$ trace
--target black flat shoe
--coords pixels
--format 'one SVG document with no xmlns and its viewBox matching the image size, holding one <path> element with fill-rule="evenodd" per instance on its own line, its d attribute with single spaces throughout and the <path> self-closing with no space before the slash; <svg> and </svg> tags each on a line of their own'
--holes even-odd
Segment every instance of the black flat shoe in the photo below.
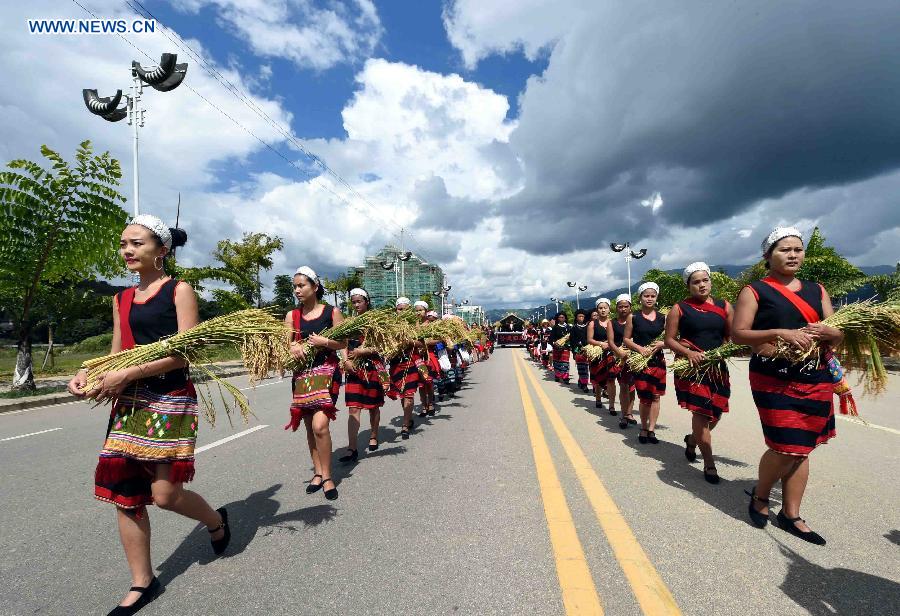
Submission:
<svg viewBox="0 0 900 616">
<path fill-rule="evenodd" d="M 655 431 L 648 431 L 647 438 L 648 438 L 648 442 L 652 444 L 658 444 L 659 442 L 655 434 Z"/>
<path fill-rule="evenodd" d="M 595 408 L 603 408 L 603 403 L 598 400 L 596 401 L 595 402 Z"/>
<path fill-rule="evenodd" d="M 348 464 L 351 463 L 355 463 L 358 459 L 358 449 L 351 449 L 347 448 L 349 453 L 339 458 L 340 462 Z"/>
<path fill-rule="evenodd" d="M 710 473 L 707 471 L 716 471 L 716 466 L 704 468 L 703 474 L 706 481 L 711 484 L 718 484 L 720 480 L 717 473 Z"/>
<path fill-rule="evenodd" d="M 768 523 L 769 516 L 758 511 L 754 506 L 754 500 L 761 503 L 768 507 L 769 503 L 769 499 L 763 499 L 755 495 L 755 487 L 750 491 L 745 491 L 745 493 L 751 497 L 748 507 L 748 513 L 751 520 L 752 524 L 758 528 L 764 528 Z"/>
<path fill-rule="evenodd" d="M 426 410 L 426 414 L 429 416 L 433 416 L 436 414 L 436 410 L 432 407 L 433 408 L 429 408 L 427 412 Z"/>
<path fill-rule="evenodd" d="M 141 595 L 136 602 L 128 606 L 117 606 L 107 614 L 110 616 L 128 616 L 136 613 L 145 606 L 155 599 L 159 594 L 162 587 L 158 579 L 154 576 L 150 583 L 147 587 L 140 587 L 134 586 L 130 588 L 130 591 L 137 592 L 141 592 Z"/>
<path fill-rule="evenodd" d="M 622 429 L 627 429 L 628 425 L 629 425 L 625 418 L 623 417 L 620 421 L 618 426 Z"/>
<path fill-rule="evenodd" d="M 338 492 L 335 486 L 333 488 L 324 491 L 324 495 L 327 500 L 336 500 L 338 497 Z M 326 482 L 330 482 L 334 485 L 334 481 L 330 478 L 324 479 L 323 477 L 322 486 Z"/>
<path fill-rule="evenodd" d="M 312 481 L 317 477 L 321 478 L 323 476 L 319 474 L 315 474 L 308 485 L 307 485 L 305 490 L 307 494 L 311 494 L 316 492 L 322 488 L 322 484 L 312 484 Z"/>
<path fill-rule="evenodd" d="M 423 410 L 418 413 L 419 418 L 420 417 L 426 417 L 427 413 L 427 412 Z"/>
<path fill-rule="evenodd" d="M 802 531 L 795 526 L 796 521 L 804 521 L 800 517 L 792 518 L 788 518 L 782 510 L 777 515 L 775 525 L 787 532 L 803 540 L 816 545 L 826 545 L 826 541 L 822 536 L 815 532 L 811 531 Z"/>
<path fill-rule="evenodd" d="M 626 417 L 627 422 L 630 424 L 635 425 L 637 424 L 637 420 L 635 419 L 630 415 Z"/>
<path fill-rule="evenodd" d="M 372 452 L 378 450 L 379 446 L 379 441 L 375 438 L 373 438 L 369 440 L 368 451 Z M 374 445 L 373 443 L 374 440 Z"/>
<path fill-rule="evenodd" d="M 646 444 L 648 441 L 648 437 L 645 435 L 639 434 L 638 441 L 642 444 Z M 646 432 L 643 430 L 641 430 L 641 432 Z"/>
<path fill-rule="evenodd" d="M 689 462 L 695 462 L 697 458 L 696 445 L 692 446 L 690 444 L 690 435 L 685 435 L 684 440 L 686 447 L 684 452 L 685 456 Z"/>
<path fill-rule="evenodd" d="M 224 534 L 220 539 L 216 540 L 211 539 L 211 543 L 213 550 L 216 555 L 220 555 L 226 550 L 231 538 L 230 525 L 229 527 L 227 510 L 223 507 L 216 510 L 222 516 L 222 522 L 220 526 L 214 529 L 208 529 L 209 533 L 212 534 L 220 530 L 224 530 Z"/>
<path fill-rule="evenodd" d="M 618 413 L 615 409 L 611 408 L 609 410 L 609 414 L 613 416 L 617 416 L 618 414 Z"/>
<path fill-rule="evenodd" d="M 403 440 L 407 440 L 409 438 L 411 431 L 413 427 L 413 423 L 411 420 L 409 426 L 403 426 L 401 430 L 401 437 Z"/>
</svg>

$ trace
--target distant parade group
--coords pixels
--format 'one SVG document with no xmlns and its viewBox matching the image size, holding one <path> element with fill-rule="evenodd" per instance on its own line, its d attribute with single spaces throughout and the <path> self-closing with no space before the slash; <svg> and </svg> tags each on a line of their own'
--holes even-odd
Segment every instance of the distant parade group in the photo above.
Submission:
<svg viewBox="0 0 900 616">
<path fill-rule="evenodd" d="M 617 417 L 622 431 L 638 425 L 638 442 L 651 446 L 660 443 L 656 433 L 661 397 L 667 393 L 665 348 L 671 350 L 685 368 L 674 372 L 674 390 L 679 405 L 692 413 L 692 431 L 684 437 L 684 457 L 693 462 L 702 455 L 704 480 L 719 483 L 710 434 L 728 411 L 731 387 L 726 360 L 706 358 L 728 342 L 750 347 L 749 384 L 758 410 L 767 449 L 759 462 L 757 485 L 749 492 L 748 517 L 760 529 L 769 522 L 770 490 L 781 481 L 783 505 L 774 523 L 786 532 L 817 545 L 826 541 L 799 517 L 813 449 L 835 437 L 835 364 L 829 350 L 841 344 L 843 332 L 821 322 L 833 314 L 831 298 L 820 283 L 795 278 L 805 256 L 802 234 L 793 227 L 777 227 L 761 244 L 768 275 L 742 288 L 735 305 L 713 296 L 711 268 L 699 260 L 684 268 L 685 299 L 674 304 L 666 315 L 656 309 L 660 288 L 653 282 L 640 283 L 636 310 L 629 294 L 597 299 L 594 311 L 576 310 L 572 324 L 564 311 L 527 327 L 525 338 L 529 355 L 561 384 L 570 384 L 570 361 L 574 359 L 580 391 L 593 393 L 596 406 Z M 383 352 L 367 336 L 327 337 L 346 320 L 340 309 L 323 301 L 325 289 L 314 269 L 303 265 L 292 277 L 297 306 L 274 324 L 294 360 L 286 431 L 304 427 L 313 473 L 304 490 L 334 501 L 339 496 L 332 472 L 332 422 L 336 420 L 341 386 L 347 410 L 347 447 L 337 461 L 349 465 L 360 459 L 357 442 L 364 415 L 368 415 L 370 453 L 381 447 L 381 413 L 387 398 L 401 401 L 401 440 L 409 439 L 416 425 L 415 398 L 419 397 L 419 418 L 437 414 L 439 401 L 458 392 L 471 365 L 492 356 L 494 334 L 490 327 L 464 326 L 464 331 L 480 330 L 464 344 L 450 344 L 447 339 L 413 336 L 393 356 Z M 185 357 L 165 352 L 160 358 L 93 376 L 83 370 L 70 381 L 69 390 L 75 395 L 113 403 L 95 474 L 94 497 L 115 505 L 119 533 L 134 585 L 110 615 L 134 614 L 162 592 L 150 560 L 149 504 L 195 519 L 207 528 L 213 553 L 224 554 L 232 537 L 226 508 L 213 509 L 202 496 L 183 487 L 194 478 L 194 452 L 199 425 L 198 398 Z M 131 220 L 122 233 L 119 252 L 128 270 L 140 276 L 140 283 L 115 295 L 113 306 L 112 355 L 200 327 L 197 297 L 190 285 L 165 274 L 164 261 L 188 239 L 184 231 L 166 226 L 159 218 L 144 214 Z M 390 320 L 404 314 L 417 332 L 440 320 L 460 318 L 433 311 L 427 302 L 398 297 Z M 358 287 L 348 293 L 354 320 L 374 310 L 368 291 Z M 811 362 L 794 362 L 781 353 L 784 345 L 816 357 Z"/>
</svg>

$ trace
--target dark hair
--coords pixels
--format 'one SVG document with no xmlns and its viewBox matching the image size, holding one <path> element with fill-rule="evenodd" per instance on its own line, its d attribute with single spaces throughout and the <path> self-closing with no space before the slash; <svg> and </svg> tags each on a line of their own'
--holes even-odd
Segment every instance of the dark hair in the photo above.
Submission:
<svg viewBox="0 0 900 616">
<path fill-rule="evenodd" d="M 561 317 L 565 317 L 567 321 L 567 314 L 564 312 L 560 312 L 553 318 L 557 320 Z"/>
<path fill-rule="evenodd" d="M 588 316 L 587 312 L 583 309 L 579 309 L 575 311 L 574 315 L 577 319 L 577 316 L 581 315 L 585 317 L 587 320 Z"/>
</svg>

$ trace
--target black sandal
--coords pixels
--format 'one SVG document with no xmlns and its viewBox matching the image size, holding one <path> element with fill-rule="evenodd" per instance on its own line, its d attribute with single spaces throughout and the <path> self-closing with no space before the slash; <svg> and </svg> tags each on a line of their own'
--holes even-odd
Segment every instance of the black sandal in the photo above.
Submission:
<svg viewBox="0 0 900 616">
<path fill-rule="evenodd" d="M 649 443 L 654 444 L 658 444 L 659 442 L 655 434 L 655 431 L 648 431 L 647 434 L 647 438 Z"/>
<path fill-rule="evenodd" d="M 753 525 L 759 528 L 763 528 L 768 524 L 769 518 L 768 514 L 763 514 L 754 507 L 753 502 L 756 501 L 761 503 L 767 507 L 769 506 L 769 499 L 763 499 L 755 495 L 755 487 L 750 491 L 745 491 L 745 493 L 751 497 L 748 507 L 749 516 Z"/>
<path fill-rule="evenodd" d="M 215 510 L 221 515 L 222 522 L 217 528 L 207 530 L 211 535 L 221 530 L 225 530 L 222 538 L 215 540 L 211 539 L 211 543 L 213 550 L 216 555 L 221 555 L 226 549 L 230 541 L 231 535 L 227 511 L 224 507 Z"/>
<path fill-rule="evenodd" d="M 609 410 L 609 414 L 612 416 L 616 416 L 618 413 L 614 408 L 610 408 Z"/>
<path fill-rule="evenodd" d="M 412 423 L 411 421 L 409 426 L 403 426 L 401 430 L 401 437 L 403 440 L 407 440 L 409 438 L 412 427 Z"/>
<path fill-rule="evenodd" d="M 331 478 L 326 478 L 328 479 L 323 478 L 322 483 L 323 487 L 325 482 L 332 482 L 333 485 L 335 485 L 332 489 L 324 491 L 324 495 L 327 500 L 336 500 L 338 497 L 338 492 L 336 488 L 336 484 L 335 484 Z"/>
<path fill-rule="evenodd" d="M 308 485 L 307 485 L 305 490 L 307 494 L 311 494 L 316 492 L 322 488 L 322 483 L 314 485 L 312 482 L 316 477 L 322 478 L 322 474 L 315 474 Z"/>
<path fill-rule="evenodd" d="M 704 468 L 703 474 L 706 481 L 711 484 L 719 484 L 720 479 L 717 473 L 710 473 L 707 471 L 717 471 L 716 466 L 714 466 Z"/>
<path fill-rule="evenodd" d="M 642 444 L 646 444 L 648 441 L 648 437 L 645 433 L 643 435 L 639 433 L 638 441 Z M 643 429 L 639 432 L 645 432 L 649 435 L 649 432 Z"/>
<path fill-rule="evenodd" d="M 622 429 L 627 429 L 628 425 L 629 425 L 625 417 L 623 416 L 619 422 L 619 427 Z"/>
<path fill-rule="evenodd" d="M 690 443 L 690 439 L 691 435 L 685 435 L 684 440 L 686 447 L 684 453 L 688 461 L 692 463 L 696 461 L 697 457 L 696 444 L 692 446 Z"/>
<path fill-rule="evenodd" d="M 370 452 L 375 451 L 379 448 L 379 442 L 377 438 L 373 437 L 368 440 L 370 441 L 369 442 L 368 449 Z M 373 443 L 374 440 L 374 445 Z"/>
<path fill-rule="evenodd" d="M 154 576 L 150 583 L 147 587 L 140 587 L 134 586 L 129 589 L 130 592 L 140 592 L 141 596 L 132 604 L 128 606 L 117 606 L 109 612 L 107 616 L 129 616 L 136 613 L 156 598 L 159 594 L 162 587 L 158 579 Z"/>
<path fill-rule="evenodd" d="M 798 521 L 805 522 L 800 517 L 792 518 L 787 517 L 782 510 L 776 515 L 776 526 L 789 533 L 810 543 L 817 545 L 825 545 L 826 541 L 822 536 L 815 532 L 811 531 L 802 531 L 796 527 L 795 523 Z"/>
<path fill-rule="evenodd" d="M 351 449 L 347 448 L 349 453 L 339 458 L 339 461 L 343 463 L 355 463 L 358 459 L 358 449 Z"/>
</svg>

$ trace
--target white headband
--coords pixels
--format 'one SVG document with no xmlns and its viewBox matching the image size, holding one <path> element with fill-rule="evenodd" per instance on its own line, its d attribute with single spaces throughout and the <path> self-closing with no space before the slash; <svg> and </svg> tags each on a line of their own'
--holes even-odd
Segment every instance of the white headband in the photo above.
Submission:
<svg viewBox="0 0 900 616">
<path fill-rule="evenodd" d="M 704 262 L 694 262 L 689 265 L 684 269 L 683 274 L 683 279 L 686 285 L 687 284 L 692 274 L 699 271 L 704 271 L 708 274 L 711 274 L 710 269 L 708 265 Z"/>
<path fill-rule="evenodd" d="M 147 214 L 134 216 L 128 224 L 131 225 L 140 225 L 152 231 L 161 241 L 166 248 L 172 249 L 172 237 L 169 228 L 158 217 Z"/>
<path fill-rule="evenodd" d="M 626 293 L 621 293 L 623 294 L 619 294 L 616 298 L 616 305 L 617 305 L 621 302 L 627 302 L 631 305 L 631 297 L 630 295 Z"/>
<path fill-rule="evenodd" d="M 395 307 L 398 307 L 402 305 L 407 305 L 407 307 L 411 303 L 409 299 L 405 297 L 400 297 L 396 300 L 395 305 Z"/>
<path fill-rule="evenodd" d="M 780 240 L 786 237 L 796 237 L 803 241 L 802 233 L 797 229 L 793 227 L 776 227 L 767 237 L 762 243 L 761 246 L 763 256 L 767 255 L 772 246 Z"/>
<path fill-rule="evenodd" d="M 456 315 L 446 314 L 441 317 L 443 319 L 441 320 L 446 320 L 453 319 L 455 316 Z"/>
<path fill-rule="evenodd" d="M 415 302 L 413 305 L 416 309 L 420 307 L 428 309 L 429 307 L 428 303 L 424 301 L 420 300 Z M 408 304 L 408 299 L 407 302 Z"/>
<path fill-rule="evenodd" d="M 303 266 L 296 269 L 295 275 L 302 275 L 308 278 L 313 281 L 317 285 L 321 286 L 320 280 L 316 273 L 313 269 L 308 266 Z"/>
<path fill-rule="evenodd" d="M 438 318 L 438 314 L 437 312 L 432 310 L 433 311 L 429 311 L 426 313 L 426 317 L 431 317 Z"/>
<path fill-rule="evenodd" d="M 651 289 L 655 291 L 658 296 L 659 292 L 659 287 L 656 283 L 647 281 L 641 284 L 638 289 L 638 295 L 640 295 L 646 290 Z"/>
<path fill-rule="evenodd" d="M 364 289 L 360 288 L 355 288 L 350 291 L 349 296 L 352 296 L 351 297 L 355 295 L 361 296 L 367 299 L 368 300 L 369 299 L 369 295 Z"/>
<path fill-rule="evenodd" d="M 595 307 L 599 307 L 599 305 L 603 303 L 607 304 L 607 307 L 611 305 L 610 299 L 603 297 L 596 299 Z"/>
</svg>

